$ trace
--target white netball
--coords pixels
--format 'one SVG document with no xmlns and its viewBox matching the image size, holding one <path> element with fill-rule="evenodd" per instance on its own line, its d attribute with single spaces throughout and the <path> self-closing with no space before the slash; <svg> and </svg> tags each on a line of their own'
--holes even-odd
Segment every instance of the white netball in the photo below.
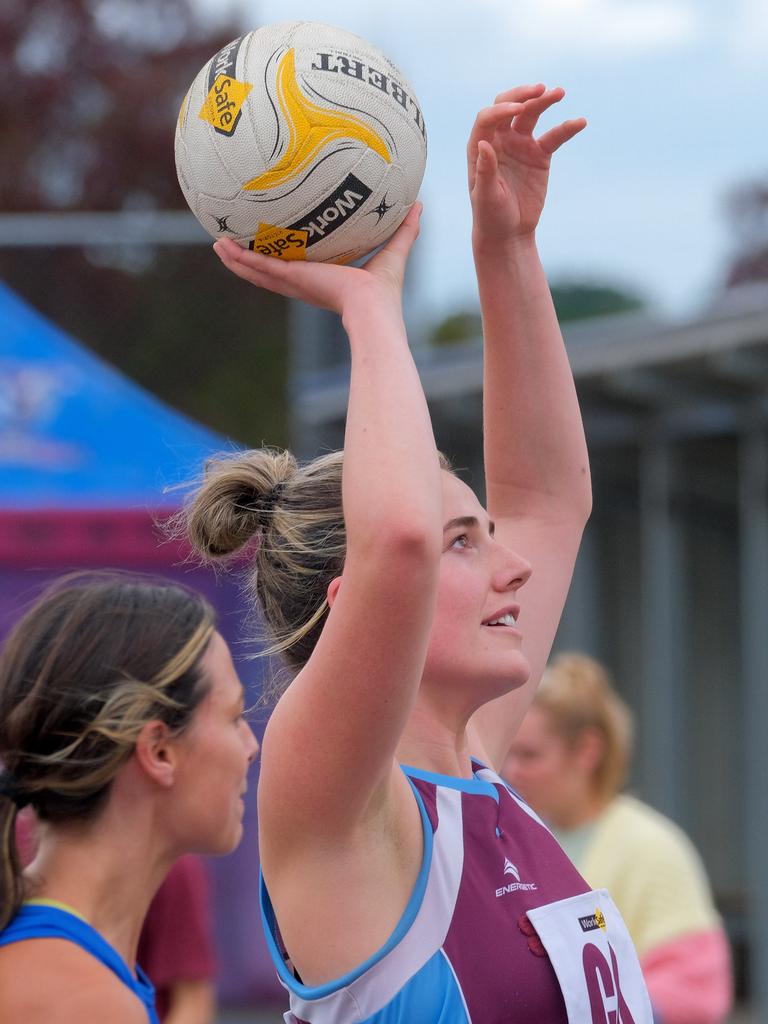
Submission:
<svg viewBox="0 0 768 1024">
<path fill-rule="evenodd" d="M 401 223 L 416 198 L 423 177 L 427 147 L 424 118 L 413 89 L 395 65 L 370 43 L 344 30 L 313 22 L 287 22 L 265 26 L 227 44 L 198 72 L 182 104 L 176 129 L 175 152 L 178 180 L 192 212 L 213 237 L 229 237 L 247 247 L 279 258 L 350 262 L 384 242 Z"/>
</svg>

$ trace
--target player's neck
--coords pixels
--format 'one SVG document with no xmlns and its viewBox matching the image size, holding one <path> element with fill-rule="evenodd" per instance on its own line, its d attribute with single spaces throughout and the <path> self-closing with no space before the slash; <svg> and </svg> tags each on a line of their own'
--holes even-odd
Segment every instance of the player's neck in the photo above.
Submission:
<svg viewBox="0 0 768 1024">
<path fill-rule="evenodd" d="M 103 936 L 130 965 L 134 965 L 141 926 L 151 899 L 171 864 L 137 834 L 126 828 L 112 830 L 100 821 L 87 829 L 63 829 L 50 826 L 41 827 L 38 853 L 25 872 L 29 898 L 55 901 L 77 912 Z"/>
<path fill-rule="evenodd" d="M 468 778 L 472 777 L 471 757 L 467 737 L 466 722 L 462 717 L 452 721 L 437 717 L 424 703 L 418 702 L 412 712 L 397 748 L 397 757 L 400 763 L 421 769 L 455 777 Z"/>
</svg>

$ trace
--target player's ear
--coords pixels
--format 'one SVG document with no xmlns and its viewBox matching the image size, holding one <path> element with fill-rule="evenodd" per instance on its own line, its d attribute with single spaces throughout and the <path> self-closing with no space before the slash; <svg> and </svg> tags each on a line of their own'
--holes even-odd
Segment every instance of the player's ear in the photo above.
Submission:
<svg viewBox="0 0 768 1024">
<path fill-rule="evenodd" d="M 173 746 L 170 728 L 160 720 L 152 720 L 143 726 L 137 738 L 134 753 L 137 762 L 146 775 L 163 788 L 169 788 L 174 781 L 176 762 L 176 752 Z"/>
<path fill-rule="evenodd" d="M 329 584 L 327 590 L 327 598 L 329 606 L 332 607 L 334 603 L 342 581 L 342 577 L 339 576 L 334 578 Z"/>
</svg>

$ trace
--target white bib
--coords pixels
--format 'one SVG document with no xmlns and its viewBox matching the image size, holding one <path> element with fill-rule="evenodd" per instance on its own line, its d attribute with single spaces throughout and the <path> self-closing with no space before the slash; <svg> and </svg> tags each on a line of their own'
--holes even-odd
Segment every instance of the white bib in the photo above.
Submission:
<svg viewBox="0 0 768 1024">
<path fill-rule="evenodd" d="M 568 1024 L 653 1024 L 652 1009 L 636 952 L 626 926 L 606 889 L 600 889 L 565 899 L 531 910 L 527 914 L 550 958 L 560 985 L 568 1013 Z"/>
</svg>

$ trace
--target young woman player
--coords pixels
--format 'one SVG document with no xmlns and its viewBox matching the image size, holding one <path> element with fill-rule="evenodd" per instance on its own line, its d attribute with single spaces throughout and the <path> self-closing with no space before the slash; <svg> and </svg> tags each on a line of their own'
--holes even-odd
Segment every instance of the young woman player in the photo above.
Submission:
<svg viewBox="0 0 768 1024">
<path fill-rule="evenodd" d="M 212 609 L 198 594 L 173 584 L 119 575 L 74 579 L 54 586 L 19 622 L 3 646 L 0 667 L 0 1021 L 39 1024 L 156 1024 L 154 992 L 136 961 L 136 950 L 147 907 L 171 865 L 184 852 L 227 853 L 240 841 L 247 770 L 259 747 L 243 715 L 243 692 L 223 637 L 216 631 Z M 22 874 L 15 839 L 17 810 L 31 804 L 40 823 L 37 854 Z"/>
<path fill-rule="evenodd" d="M 413 209 L 389 244 L 362 268 L 280 262 L 220 240 L 214 248 L 227 267 L 250 283 L 339 312 L 350 339 L 351 379 L 344 450 L 299 467 L 290 454 L 263 450 L 240 453 L 208 465 L 204 482 L 188 511 L 188 535 L 207 556 L 223 557 L 255 539 L 252 584 L 268 626 L 296 675 L 277 703 L 265 734 L 259 794 L 264 920 L 273 957 L 291 1000 L 288 1022 L 463 1022 L 597 1021 L 650 1022 L 650 1009 L 632 944 L 607 894 L 591 892 L 542 823 L 496 774 L 544 667 L 565 598 L 591 498 L 587 454 L 573 382 L 534 237 L 546 192 L 551 155 L 585 126 L 582 119 L 565 122 L 534 139 L 538 117 L 563 98 L 563 90 L 534 85 L 511 89 L 478 115 L 467 147 L 474 248 L 485 334 L 484 431 L 488 513 L 436 451 L 424 394 L 406 341 L 400 293 L 407 256 L 418 232 L 419 209 Z"/>
</svg>

